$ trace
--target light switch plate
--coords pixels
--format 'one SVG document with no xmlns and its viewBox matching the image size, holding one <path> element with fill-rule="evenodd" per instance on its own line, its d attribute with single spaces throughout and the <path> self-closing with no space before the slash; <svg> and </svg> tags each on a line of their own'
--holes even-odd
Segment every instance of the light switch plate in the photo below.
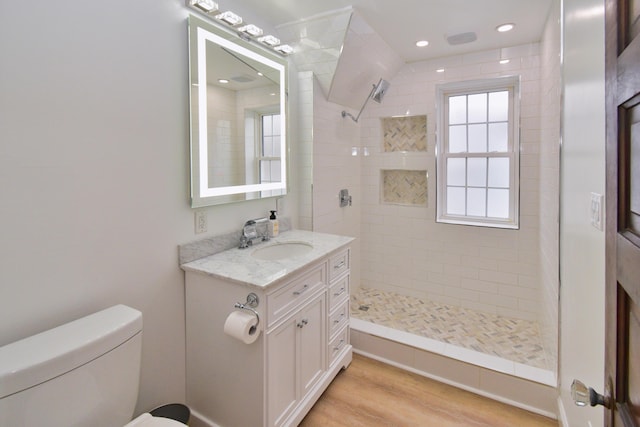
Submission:
<svg viewBox="0 0 640 427">
<path fill-rule="evenodd" d="M 603 218 L 604 200 L 603 195 L 596 193 L 591 192 L 590 215 L 590 221 L 592 226 L 597 229 L 603 231 Z"/>
</svg>

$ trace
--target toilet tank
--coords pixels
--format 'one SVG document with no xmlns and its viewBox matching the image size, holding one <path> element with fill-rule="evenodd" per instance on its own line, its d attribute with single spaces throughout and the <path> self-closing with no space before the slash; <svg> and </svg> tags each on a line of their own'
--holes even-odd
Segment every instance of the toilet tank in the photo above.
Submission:
<svg viewBox="0 0 640 427">
<path fill-rule="evenodd" d="M 0 347 L 0 426 L 22 427 L 123 426 L 131 420 L 137 400 L 140 368 L 142 325 L 142 316 L 139 311 L 123 305 L 117 305 L 55 328 L 10 344 Z"/>
</svg>

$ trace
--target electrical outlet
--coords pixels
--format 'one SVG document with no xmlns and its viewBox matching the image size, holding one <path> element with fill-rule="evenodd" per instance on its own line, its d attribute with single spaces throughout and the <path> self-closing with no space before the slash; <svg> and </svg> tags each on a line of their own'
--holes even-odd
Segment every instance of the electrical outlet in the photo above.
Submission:
<svg viewBox="0 0 640 427">
<path fill-rule="evenodd" d="M 206 212 L 202 211 L 195 211 L 194 214 L 195 229 L 195 233 L 198 234 L 203 233 L 207 231 L 207 217 Z"/>
<path fill-rule="evenodd" d="M 599 230 L 603 231 L 603 195 L 596 193 L 591 193 L 590 214 L 590 221 L 592 226 Z"/>
</svg>

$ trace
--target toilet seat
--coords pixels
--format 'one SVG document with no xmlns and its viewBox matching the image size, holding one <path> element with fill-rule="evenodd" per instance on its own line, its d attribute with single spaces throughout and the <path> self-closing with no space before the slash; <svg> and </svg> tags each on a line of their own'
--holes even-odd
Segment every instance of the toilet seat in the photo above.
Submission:
<svg viewBox="0 0 640 427">
<path fill-rule="evenodd" d="M 124 426 L 125 427 L 185 427 L 185 424 L 168 418 L 160 417 L 154 417 L 148 413 L 144 413 L 139 416 Z"/>
</svg>

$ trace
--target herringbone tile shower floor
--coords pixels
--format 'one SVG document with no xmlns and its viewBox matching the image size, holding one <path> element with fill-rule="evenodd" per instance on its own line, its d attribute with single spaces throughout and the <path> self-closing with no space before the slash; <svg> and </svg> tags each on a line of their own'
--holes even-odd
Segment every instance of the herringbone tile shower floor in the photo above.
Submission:
<svg viewBox="0 0 640 427">
<path fill-rule="evenodd" d="M 548 360 L 543 347 L 537 324 L 531 321 L 509 318 L 455 306 L 446 305 L 427 300 L 369 288 L 361 288 L 354 293 L 351 303 L 351 313 L 352 317 L 477 351 L 542 369 L 552 369 L 552 361 Z"/>
</svg>

